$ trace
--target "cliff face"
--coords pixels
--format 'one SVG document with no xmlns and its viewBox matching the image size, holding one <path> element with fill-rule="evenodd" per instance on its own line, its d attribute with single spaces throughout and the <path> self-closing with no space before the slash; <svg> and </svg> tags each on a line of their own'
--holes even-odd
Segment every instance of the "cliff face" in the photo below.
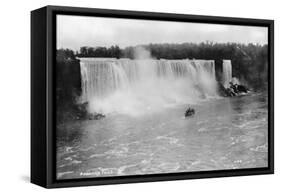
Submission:
<svg viewBox="0 0 281 194">
<path fill-rule="evenodd" d="M 57 111 L 59 119 L 63 115 L 60 115 L 60 112 L 65 111 L 70 111 L 76 108 L 77 101 L 79 97 L 81 94 L 81 80 L 80 65 L 80 61 L 73 56 L 72 53 L 60 52 L 60 49 L 57 53 L 56 62 L 56 95 Z"/>
</svg>

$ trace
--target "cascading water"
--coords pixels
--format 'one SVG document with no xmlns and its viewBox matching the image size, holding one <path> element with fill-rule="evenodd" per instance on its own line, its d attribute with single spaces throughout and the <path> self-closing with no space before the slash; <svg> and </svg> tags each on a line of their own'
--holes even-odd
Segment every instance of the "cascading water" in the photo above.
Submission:
<svg viewBox="0 0 281 194">
<path fill-rule="evenodd" d="M 90 112 L 94 112 L 109 113 L 116 112 L 133 115 L 145 113 L 148 111 L 155 111 L 178 104 L 192 104 L 203 98 L 216 95 L 215 64 L 213 60 L 162 60 L 145 59 L 141 60 L 119 59 L 80 58 L 81 73 L 82 81 L 82 95 L 81 100 L 89 102 Z"/>
<path fill-rule="evenodd" d="M 223 74 L 222 79 L 223 77 L 223 83 L 224 87 L 228 88 L 229 86 L 229 82 L 233 81 L 232 80 L 232 67 L 231 60 L 223 60 Z"/>
</svg>

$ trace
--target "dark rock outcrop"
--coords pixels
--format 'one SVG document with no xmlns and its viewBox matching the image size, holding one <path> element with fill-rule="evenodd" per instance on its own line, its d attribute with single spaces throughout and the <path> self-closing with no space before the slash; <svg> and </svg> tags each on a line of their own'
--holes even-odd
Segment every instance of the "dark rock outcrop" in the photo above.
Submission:
<svg viewBox="0 0 281 194">
<path fill-rule="evenodd" d="M 230 87 L 234 92 L 234 93 L 238 95 L 244 93 L 248 93 L 249 91 L 249 90 L 246 86 L 242 85 L 234 84 L 231 82 L 230 83 Z"/>
<path fill-rule="evenodd" d="M 249 90 L 246 86 L 242 85 L 234 84 L 231 82 L 230 81 L 230 86 L 229 88 L 225 88 L 221 83 L 218 83 L 218 91 L 219 95 L 226 97 L 229 97 L 238 96 L 242 94 L 248 93 L 249 91 Z"/>
<path fill-rule="evenodd" d="M 249 89 L 242 85 L 238 85 L 237 88 L 238 91 L 241 92 L 248 93 L 249 91 Z"/>
<path fill-rule="evenodd" d="M 75 114 L 77 115 L 76 119 L 81 120 L 99 120 L 105 117 L 105 115 L 101 113 L 95 113 L 93 114 L 88 112 L 88 104 L 89 106 L 88 102 L 84 102 L 86 103 L 78 104 L 76 105 L 77 109 L 76 108 Z"/>
</svg>

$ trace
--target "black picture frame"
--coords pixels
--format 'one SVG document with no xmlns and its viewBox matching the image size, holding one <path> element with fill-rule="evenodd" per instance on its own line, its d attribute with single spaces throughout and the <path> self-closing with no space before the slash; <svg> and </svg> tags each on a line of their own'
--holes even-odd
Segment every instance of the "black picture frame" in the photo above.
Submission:
<svg viewBox="0 0 281 194">
<path fill-rule="evenodd" d="M 274 174 L 274 21 L 270 20 L 252 19 L 208 16 L 162 13 L 100 9 L 71 7 L 51 6 L 47 6 L 31 12 L 31 182 L 38 185 L 49 188 L 112 184 L 175 180 L 222 177 L 249 175 L 270 174 Z M 55 69 L 56 43 L 56 14 L 87 16 L 95 16 L 155 20 L 176 21 L 217 24 L 260 26 L 268 27 L 268 51 L 269 55 L 268 62 L 269 66 L 268 71 L 269 81 L 268 96 L 269 111 L 268 134 L 268 168 L 241 169 L 233 170 L 218 170 L 212 171 L 190 172 L 162 174 L 140 175 L 116 177 L 90 178 L 63 180 L 56 180 L 56 148 L 55 144 L 56 136 L 55 124 L 56 122 L 55 111 L 56 106 L 55 101 L 55 85 L 56 73 Z"/>
</svg>

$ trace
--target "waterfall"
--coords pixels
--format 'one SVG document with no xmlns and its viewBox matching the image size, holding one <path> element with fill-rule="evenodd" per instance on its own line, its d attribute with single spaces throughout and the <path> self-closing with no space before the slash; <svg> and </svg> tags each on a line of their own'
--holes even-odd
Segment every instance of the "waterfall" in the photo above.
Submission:
<svg viewBox="0 0 281 194">
<path fill-rule="evenodd" d="M 231 60 L 223 60 L 223 73 L 222 71 L 223 75 L 222 77 L 223 79 L 223 83 L 224 87 L 229 87 L 229 83 L 232 79 L 232 67 Z"/>
<path fill-rule="evenodd" d="M 155 111 L 178 104 L 191 104 L 208 97 L 217 95 L 216 94 L 215 64 L 213 60 L 167 60 L 163 59 L 157 60 L 150 59 L 134 60 L 126 59 L 80 58 L 82 91 L 81 102 L 89 102 L 91 112 L 100 112 L 105 113 L 118 112 L 126 114 L 140 114 L 149 111 Z"/>
</svg>

